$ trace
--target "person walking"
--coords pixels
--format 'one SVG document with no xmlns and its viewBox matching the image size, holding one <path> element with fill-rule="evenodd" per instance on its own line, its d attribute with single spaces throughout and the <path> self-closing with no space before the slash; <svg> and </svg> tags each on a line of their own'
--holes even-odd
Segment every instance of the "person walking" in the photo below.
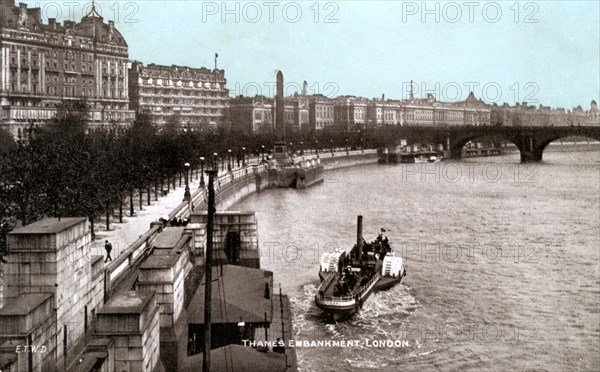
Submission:
<svg viewBox="0 0 600 372">
<path fill-rule="evenodd" d="M 111 254 L 112 248 L 112 247 L 111 243 L 107 240 L 105 240 L 105 248 L 107 255 L 106 260 L 105 258 L 105 263 L 110 260 L 111 262 L 112 260 Z"/>
</svg>

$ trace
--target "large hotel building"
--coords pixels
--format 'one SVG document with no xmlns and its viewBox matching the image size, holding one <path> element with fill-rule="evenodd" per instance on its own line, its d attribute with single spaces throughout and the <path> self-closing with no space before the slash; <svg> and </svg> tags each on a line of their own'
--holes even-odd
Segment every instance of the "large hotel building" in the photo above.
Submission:
<svg viewBox="0 0 600 372">
<path fill-rule="evenodd" d="M 138 112 L 147 112 L 151 114 L 155 124 L 162 125 L 168 122 L 171 117 L 178 122 L 177 124 L 185 127 L 189 126 L 193 128 L 200 125 L 218 125 L 222 123 L 228 103 L 228 95 L 224 70 L 201 68 L 192 68 L 184 66 L 166 66 L 151 64 L 145 66 L 139 62 L 132 62 L 129 81 L 131 108 Z"/>
<path fill-rule="evenodd" d="M 28 9 L 26 3 L 15 6 L 12 0 L 0 0 L 0 103 L 1 107 L 0 125 L 16 136 L 30 126 L 47 122 L 56 114 L 56 107 L 61 101 L 85 98 L 90 106 L 90 126 L 115 125 L 126 125 L 134 119 L 134 113 L 129 108 L 128 77 L 128 45 L 111 20 L 107 24 L 94 8 L 78 23 L 66 20 L 63 25 L 50 18 L 48 24 L 42 24 L 40 8 Z"/>
</svg>

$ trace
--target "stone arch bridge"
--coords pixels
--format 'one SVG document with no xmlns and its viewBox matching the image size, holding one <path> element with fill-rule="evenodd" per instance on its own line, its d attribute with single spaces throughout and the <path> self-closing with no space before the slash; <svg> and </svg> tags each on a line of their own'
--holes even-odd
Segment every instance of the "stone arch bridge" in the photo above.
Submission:
<svg viewBox="0 0 600 372">
<path fill-rule="evenodd" d="M 503 139 L 516 145 L 520 152 L 522 162 L 536 162 L 542 160 L 544 150 L 548 144 L 558 139 L 573 136 L 585 137 L 600 141 L 600 126 L 546 126 L 534 127 L 512 126 L 474 126 L 440 127 L 404 126 L 394 133 L 395 140 L 405 139 L 410 143 L 434 143 L 443 144 L 445 150 L 452 159 L 460 159 L 462 155 L 462 148 L 470 141 L 480 138 L 492 137 L 496 139 Z"/>
</svg>

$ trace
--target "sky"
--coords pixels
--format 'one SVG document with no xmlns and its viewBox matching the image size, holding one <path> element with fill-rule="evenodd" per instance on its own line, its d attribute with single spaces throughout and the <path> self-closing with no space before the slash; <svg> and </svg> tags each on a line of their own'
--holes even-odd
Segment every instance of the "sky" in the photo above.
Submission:
<svg viewBox="0 0 600 372">
<path fill-rule="evenodd" d="M 218 68 L 224 69 L 230 95 L 273 95 L 276 70 L 284 73 L 286 94 L 300 91 L 303 81 L 308 81 L 307 92 L 328 96 L 353 95 L 371 98 L 401 99 L 407 97 L 412 79 L 415 96 L 424 97 L 431 92 L 438 100 L 452 102 L 465 99 L 470 91 L 488 103 L 521 102 L 569 109 L 578 105 L 589 110 L 591 99 L 600 102 L 600 1 L 483 1 L 334 1 L 174 1 L 145 0 L 141 1 L 98 1 L 96 7 L 106 20 L 113 20 L 129 45 L 129 58 L 146 63 L 214 68 L 214 55 L 219 53 Z M 81 14 L 91 7 L 91 1 L 26 1 L 30 7 L 41 6 L 43 20 L 53 16 L 59 21 L 81 18 Z"/>
</svg>

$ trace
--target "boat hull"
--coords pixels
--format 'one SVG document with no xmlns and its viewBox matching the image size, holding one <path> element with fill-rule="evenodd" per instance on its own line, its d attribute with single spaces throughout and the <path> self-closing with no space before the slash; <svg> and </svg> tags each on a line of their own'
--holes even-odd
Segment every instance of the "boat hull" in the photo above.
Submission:
<svg viewBox="0 0 600 372">
<path fill-rule="evenodd" d="M 355 298 L 329 298 L 331 299 L 322 298 L 317 294 L 315 297 L 315 303 L 327 316 L 337 320 L 347 319 L 356 313 L 361 309 L 363 304 L 367 301 L 371 294 L 381 290 L 387 290 L 400 283 L 406 274 L 404 270 L 401 275 L 397 277 L 381 277 L 369 286 L 365 290 L 357 301 Z M 319 271 L 319 277 L 322 282 L 325 279 L 326 273 Z"/>
</svg>

